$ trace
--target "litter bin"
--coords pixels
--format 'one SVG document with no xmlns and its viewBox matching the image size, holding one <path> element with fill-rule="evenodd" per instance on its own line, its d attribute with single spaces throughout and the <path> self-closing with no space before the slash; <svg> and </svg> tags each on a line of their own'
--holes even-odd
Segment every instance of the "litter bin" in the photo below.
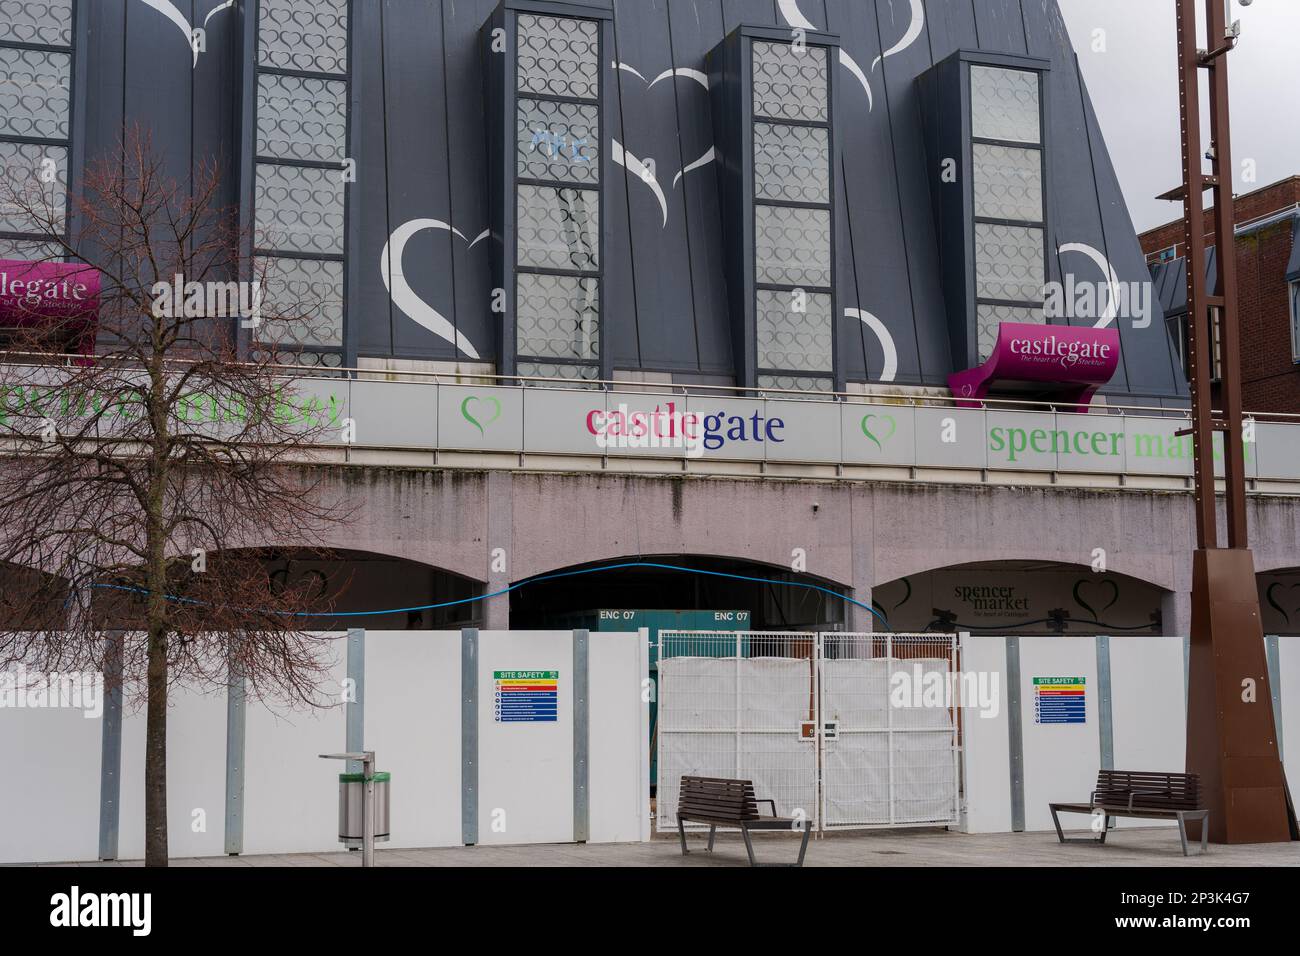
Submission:
<svg viewBox="0 0 1300 956">
<path fill-rule="evenodd" d="M 361 846 L 364 838 L 364 776 L 360 773 L 339 773 L 339 841 L 348 846 Z M 373 774 L 375 809 L 375 841 L 389 841 L 390 799 L 390 772 L 377 772 Z"/>
</svg>

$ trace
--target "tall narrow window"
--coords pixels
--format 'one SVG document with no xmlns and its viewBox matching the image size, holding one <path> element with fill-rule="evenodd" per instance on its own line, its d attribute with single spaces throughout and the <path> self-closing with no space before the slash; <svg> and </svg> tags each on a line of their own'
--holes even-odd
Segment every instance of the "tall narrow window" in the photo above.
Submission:
<svg viewBox="0 0 1300 956">
<path fill-rule="evenodd" d="M 1042 308 L 1046 261 L 1040 78 L 1038 72 L 972 64 L 970 70 L 971 165 L 974 197 L 974 245 L 977 360 L 982 362 L 990 356 L 1002 322 L 1044 324 Z"/>
<path fill-rule="evenodd" d="M 280 362 L 339 368 L 344 362 L 345 183 L 348 135 L 349 43 L 349 0 L 315 0 L 310 5 L 288 0 L 259 0 L 256 39 L 256 128 L 253 208 L 255 273 L 264 278 L 266 313 L 276 317 L 254 330 L 255 346 L 271 351 Z"/>
<path fill-rule="evenodd" d="M 613 158 L 603 118 L 610 11 L 592 7 L 592 18 L 555 15 L 547 4 L 513 0 L 502 5 L 484 28 L 485 62 L 498 64 L 499 72 L 488 77 L 490 109 L 504 118 L 505 139 L 492 138 L 493 174 L 504 188 L 493 209 L 494 234 L 500 237 L 496 267 L 504 297 L 501 330 L 502 372 L 528 378 L 595 380 L 602 377 L 603 207 L 605 164 Z M 501 56 L 500 36 L 508 37 L 509 56 Z"/>
<path fill-rule="evenodd" d="M 518 373 L 526 375 L 598 379 L 600 354 L 600 95 L 601 83 L 599 26 L 591 21 L 528 14 L 517 17 L 517 108 L 518 152 L 516 204 L 517 253 L 516 282 Z"/>
<path fill-rule="evenodd" d="M 796 46 L 790 43 L 754 42 L 752 49 L 753 141 L 757 367 L 759 387 L 813 391 L 831 391 L 834 371 L 833 334 L 831 147 L 828 50 L 820 46 Z"/>
<path fill-rule="evenodd" d="M 1290 283 L 1290 308 L 1292 353 L 1294 362 L 1300 362 L 1300 279 Z"/>
<path fill-rule="evenodd" d="M 809 34 L 795 43 L 788 32 L 756 27 L 741 27 L 709 55 L 710 84 L 714 93 L 715 136 L 722 159 L 725 229 L 734 244 L 728 263 L 739 384 L 750 387 L 816 392 L 833 390 L 836 384 L 835 183 L 834 103 L 836 38 L 823 34 Z"/>
<path fill-rule="evenodd" d="M 0 259 L 62 261 L 63 250 L 37 238 L 52 231 L 67 233 L 67 198 L 71 133 L 74 12 L 72 0 L 0 0 L 0 174 L 5 177 L 4 195 L 17 199 L 13 202 L 0 202 Z"/>
</svg>

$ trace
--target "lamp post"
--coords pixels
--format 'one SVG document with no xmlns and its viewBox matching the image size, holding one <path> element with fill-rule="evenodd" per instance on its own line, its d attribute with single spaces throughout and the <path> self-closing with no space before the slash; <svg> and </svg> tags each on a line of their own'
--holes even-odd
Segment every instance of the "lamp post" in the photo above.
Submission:
<svg viewBox="0 0 1300 956">
<path fill-rule="evenodd" d="M 1248 549 L 1233 194 L 1227 62 L 1241 32 L 1238 23 L 1229 26 L 1232 0 L 1206 0 L 1207 48 L 1198 48 L 1196 0 L 1176 0 L 1184 186 L 1160 197 L 1183 200 L 1187 262 L 1191 428 L 1179 435 L 1192 435 L 1197 546 L 1194 553 L 1186 751 L 1187 770 L 1200 776 L 1205 804 L 1210 810 L 1209 839 L 1217 843 L 1277 842 L 1300 838 L 1279 754 L 1253 560 Z M 1226 547 L 1220 544 L 1213 440 L 1216 432 L 1223 434 Z M 1209 294 L 1205 277 L 1206 219 L 1202 198 L 1208 190 L 1213 199 L 1209 230 L 1218 249 L 1216 295 Z M 1199 91 L 1201 70 L 1209 80 L 1210 141 L 1203 158 Z M 1211 371 L 1217 340 L 1220 356 L 1218 396 L 1213 395 Z"/>
</svg>

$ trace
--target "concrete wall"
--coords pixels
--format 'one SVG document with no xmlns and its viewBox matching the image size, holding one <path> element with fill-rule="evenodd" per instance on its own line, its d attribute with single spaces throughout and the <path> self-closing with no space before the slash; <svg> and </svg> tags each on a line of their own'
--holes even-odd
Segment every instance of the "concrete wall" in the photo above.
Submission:
<svg viewBox="0 0 1300 956">
<path fill-rule="evenodd" d="M 1028 559 L 1091 566 L 1094 548 L 1105 549 L 1108 569 L 1166 589 L 1164 633 L 1188 633 L 1191 560 L 1195 537 L 1190 493 L 854 482 L 826 482 L 371 468 L 337 470 L 337 492 L 357 506 L 356 519 L 335 530 L 333 545 L 415 560 L 488 583 L 491 591 L 533 575 L 589 562 L 650 555 L 716 555 L 789 568 L 794 548 L 805 549 L 809 574 L 852 589 L 857 600 L 868 601 L 873 587 L 911 574 L 978 561 Z M 1257 571 L 1300 566 L 1300 498 L 1255 496 L 1248 506 Z M 489 601 L 488 627 L 508 627 L 507 598 Z M 847 622 L 855 629 L 870 629 L 869 615 L 859 611 Z M 490 570 L 495 548 L 505 549 L 505 571 Z"/>
</svg>

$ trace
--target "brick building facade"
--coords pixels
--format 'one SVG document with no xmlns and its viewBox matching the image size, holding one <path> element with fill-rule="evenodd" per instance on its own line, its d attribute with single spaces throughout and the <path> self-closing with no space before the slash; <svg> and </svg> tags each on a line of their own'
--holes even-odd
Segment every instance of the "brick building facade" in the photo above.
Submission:
<svg viewBox="0 0 1300 956">
<path fill-rule="evenodd" d="M 1236 245 L 1242 352 L 1243 402 L 1249 410 L 1300 413 L 1300 176 L 1294 176 L 1237 198 L 1235 206 L 1237 232 Z M 1141 245 L 1150 266 L 1172 335 L 1182 335 L 1186 317 L 1185 238 L 1183 220 L 1177 220 L 1140 234 Z M 1206 267 L 1213 284 L 1214 237 L 1207 231 L 1207 241 L 1210 245 Z"/>
</svg>

